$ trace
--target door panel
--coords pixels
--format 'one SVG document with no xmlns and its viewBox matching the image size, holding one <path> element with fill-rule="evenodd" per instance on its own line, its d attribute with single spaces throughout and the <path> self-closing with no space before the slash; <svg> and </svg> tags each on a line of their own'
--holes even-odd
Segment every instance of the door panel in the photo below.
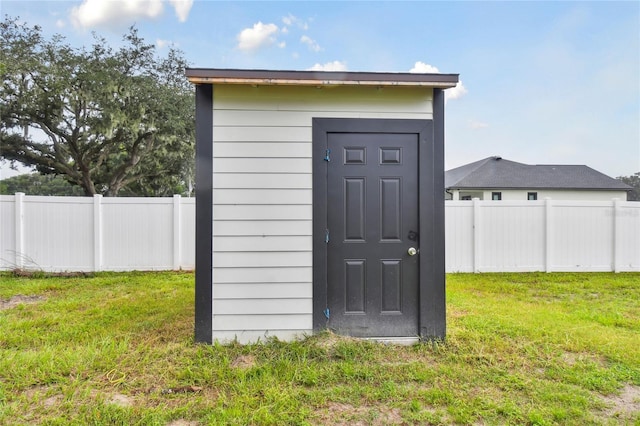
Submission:
<svg viewBox="0 0 640 426">
<path fill-rule="evenodd" d="M 329 240 L 327 244 L 327 287 L 328 327 L 342 334 L 363 337 L 412 336 L 419 334 L 418 326 L 419 256 L 408 256 L 407 249 L 417 244 L 407 236 L 419 234 L 418 187 L 418 135 L 409 133 L 327 133 L 328 152 L 332 154 L 327 164 L 327 224 Z"/>
<path fill-rule="evenodd" d="M 345 233 L 344 237 L 345 241 L 365 241 L 365 179 L 361 178 L 344 178 L 344 207 Z"/>
</svg>

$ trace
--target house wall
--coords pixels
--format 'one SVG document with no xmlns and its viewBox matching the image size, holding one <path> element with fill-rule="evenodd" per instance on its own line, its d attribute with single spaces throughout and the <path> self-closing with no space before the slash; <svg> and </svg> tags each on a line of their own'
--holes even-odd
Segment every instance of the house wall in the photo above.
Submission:
<svg viewBox="0 0 640 426">
<path fill-rule="evenodd" d="M 237 337 L 239 341 L 253 341 L 266 336 L 266 331 L 280 338 L 288 338 L 312 331 L 312 117 L 432 119 L 432 90 L 427 88 L 323 87 L 222 85 L 214 87 L 213 206 L 213 338 L 222 341 Z"/>
<path fill-rule="evenodd" d="M 556 200 L 570 200 L 599 201 L 610 201 L 617 198 L 623 201 L 627 200 L 627 191 L 600 191 L 578 190 L 515 190 L 493 189 L 492 190 L 478 191 L 451 190 L 452 196 L 447 196 L 447 199 L 461 200 L 463 196 L 468 195 L 472 197 L 477 197 L 482 200 L 491 200 L 492 192 L 502 192 L 502 201 L 518 201 L 527 200 L 527 192 L 537 192 L 538 200 L 543 200 L 549 198 Z"/>
</svg>

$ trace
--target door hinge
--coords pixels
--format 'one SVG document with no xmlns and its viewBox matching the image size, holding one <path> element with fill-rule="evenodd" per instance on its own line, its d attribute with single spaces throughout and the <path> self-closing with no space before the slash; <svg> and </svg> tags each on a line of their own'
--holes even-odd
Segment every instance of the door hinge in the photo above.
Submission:
<svg viewBox="0 0 640 426">
<path fill-rule="evenodd" d="M 325 156 L 324 161 L 330 162 L 331 161 L 330 158 L 330 154 L 331 150 L 330 149 L 326 149 L 325 154 L 326 152 Z"/>
<path fill-rule="evenodd" d="M 328 319 L 326 320 L 330 319 L 330 312 L 329 308 L 326 308 L 323 312 L 325 316 Z"/>
<path fill-rule="evenodd" d="M 326 229 L 325 236 L 325 243 L 328 243 L 330 240 L 330 233 L 328 229 Z"/>
</svg>

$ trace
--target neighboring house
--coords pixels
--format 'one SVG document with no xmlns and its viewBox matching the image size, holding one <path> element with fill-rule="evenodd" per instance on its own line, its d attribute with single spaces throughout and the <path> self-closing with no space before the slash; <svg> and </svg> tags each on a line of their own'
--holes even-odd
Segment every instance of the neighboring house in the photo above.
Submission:
<svg viewBox="0 0 640 426">
<path fill-rule="evenodd" d="M 587 200 L 591 201 L 619 199 L 626 201 L 628 192 L 632 188 L 619 180 L 610 177 L 584 165 L 530 165 L 507 160 L 496 155 L 445 172 L 445 199 L 450 200 L 469 200 L 476 198 L 483 200 L 542 200 L 546 198 L 561 200 Z"/>
<path fill-rule="evenodd" d="M 197 166 L 196 217 L 195 339 L 201 342 L 233 340 L 248 342 L 273 337 L 288 339 L 325 329 L 352 336 L 388 339 L 445 338 L 444 200 L 441 195 L 444 184 L 444 89 L 457 85 L 457 74 L 429 74 L 198 69 L 186 69 L 189 80 L 196 85 L 196 162 Z"/>
</svg>

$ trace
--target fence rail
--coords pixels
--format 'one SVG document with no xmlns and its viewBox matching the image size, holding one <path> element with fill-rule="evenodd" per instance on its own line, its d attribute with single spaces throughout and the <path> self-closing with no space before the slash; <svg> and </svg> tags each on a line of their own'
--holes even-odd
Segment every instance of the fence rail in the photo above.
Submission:
<svg viewBox="0 0 640 426">
<path fill-rule="evenodd" d="M 20 268 L 55 271 L 191 270 L 195 265 L 195 199 L 176 196 L 169 198 L 146 198 L 58 197 L 26 196 L 20 193 L 13 196 L 0 196 L 0 269 Z M 446 272 L 603 271 L 640 271 L 640 203 L 618 201 L 564 201 L 547 199 L 542 201 L 449 201 L 445 202 L 446 230 Z"/>
</svg>

